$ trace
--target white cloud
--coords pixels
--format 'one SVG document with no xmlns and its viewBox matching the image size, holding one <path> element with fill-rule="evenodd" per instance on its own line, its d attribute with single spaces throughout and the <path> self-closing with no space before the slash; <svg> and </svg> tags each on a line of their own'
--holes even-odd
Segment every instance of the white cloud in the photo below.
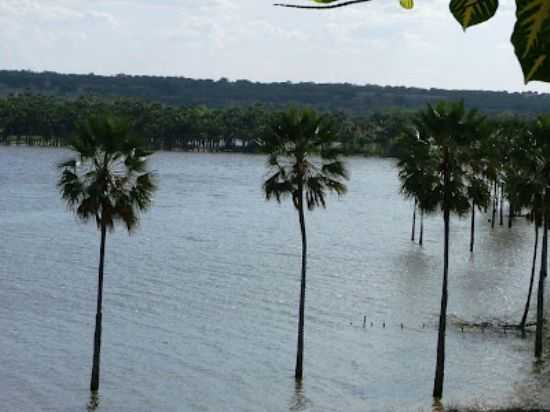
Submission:
<svg viewBox="0 0 550 412">
<path fill-rule="evenodd" d="M 332 11 L 315 12 L 274 8 L 271 0 L 119 0 L 0 0 L 0 66 L 6 68 L 25 68 L 71 72 L 171 74 L 204 78 L 246 78 L 263 81 L 321 81 L 386 84 L 431 87 L 500 89 L 524 90 L 521 73 L 508 41 L 514 22 L 513 0 L 501 0 L 501 10 L 490 23 L 470 29 L 465 35 L 449 13 L 447 1 L 421 0 L 414 11 L 405 11 L 394 1 L 378 0 L 365 5 Z M 541 84 L 528 87 L 543 91 L 550 91 L 548 85 Z"/>
</svg>

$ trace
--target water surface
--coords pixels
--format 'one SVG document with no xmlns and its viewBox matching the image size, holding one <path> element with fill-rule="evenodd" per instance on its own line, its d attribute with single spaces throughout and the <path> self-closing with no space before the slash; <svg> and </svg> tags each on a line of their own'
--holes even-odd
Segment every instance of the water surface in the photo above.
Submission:
<svg viewBox="0 0 550 412">
<path fill-rule="evenodd" d="M 152 210 L 144 216 L 139 230 L 130 237 L 120 228 L 107 239 L 101 381 L 97 411 L 274 411 L 312 411 L 429 410 L 435 364 L 436 326 L 440 300 L 442 261 L 442 219 L 437 215 L 426 220 L 424 249 L 410 242 L 411 204 L 401 198 L 393 160 L 350 159 L 352 177 L 346 197 L 330 197 L 327 209 L 306 214 L 309 248 L 304 384 L 297 388 L 293 382 L 299 288 L 300 242 L 297 214 L 288 203 L 265 202 L 260 188 L 265 173 L 264 158 L 257 156 L 214 154 L 157 153 L 151 160 L 161 182 Z M 0 409 L 8 411 L 86 411 L 89 394 L 99 241 L 94 224 L 82 225 L 66 210 L 57 193 L 55 163 L 68 156 L 65 150 L 0 146 L 0 348 Z M 450 288 L 449 312 L 451 320 L 481 321 L 490 320 L 518 322 L 527 290 L 533 235 L 531 227 L 519 219 L 512 230 L 499 226 L 492 232 L 485 216 L 479 216 L 476 255 L 468 253 L 469 220 L 452 219 L 451 235 Z M 532 361 L 533 340 L 493 331 L 464 333 L 451 321 L 448 332 L 445 402 L 457 405 L 506 405 L 520 402 L 550 407 L 550 371 Z M 367 328 L 362 328 L 362 316 L 367 316 Z"/>
</svg>

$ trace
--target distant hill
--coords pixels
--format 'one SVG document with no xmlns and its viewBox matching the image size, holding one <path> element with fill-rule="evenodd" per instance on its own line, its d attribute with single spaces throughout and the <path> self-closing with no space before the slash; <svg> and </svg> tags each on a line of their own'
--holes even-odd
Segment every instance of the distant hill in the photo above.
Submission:
<svg viewBox="0 0 550 412">
<path fill-rule="evenodd" d="M 212 107 L 221 107 L 260 104 L 277 107 L 285 106 L 290 103 L 314 106 L 321 110 L 342 111 L 349 113 L 361 114 L 388 109 L 415 110 L 429 102 L 440 100 L 454 100 L 463 99 L 467 106 L 475 107 L 486 113 L 505 113 L 532 114 L 550 111 L 550 94 L 498 92 L 410 88 L 406 87 L 386 87 L 371 85 L 361 86 L 348 84 L 282 83 L 259 83 L 246 80 L 230 81 L 224 78 L 217 81 L 209 80 L 198 80 L 181 77 L 132 76 L 128 75 L 109 76 L 64 74 L 49 72 L 38 73 L 27 71 L 0 71 L 0 96 L 25 93 L 49 95 L 71 98 L 84 95 L 93 95 L 107 98 L 122 97 L 138 98 L 178 106 L 204 105 Z"/>
</svg>

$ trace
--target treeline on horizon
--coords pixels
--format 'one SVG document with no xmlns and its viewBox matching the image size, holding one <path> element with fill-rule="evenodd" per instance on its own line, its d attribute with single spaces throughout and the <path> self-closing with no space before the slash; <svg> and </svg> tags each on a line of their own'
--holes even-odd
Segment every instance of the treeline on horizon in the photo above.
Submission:
<svg viewBox="0 0 550 412">
<path fill-rule="evenodd" d="M 444 100 L 464 100 L 466 107 L 474 107 L 487 114 L 505 113 L 510 114 L 543 114 L 550 108 L 550 94 L 540 94 L 535 92 L 515 93 L 488 91 L 430 89 L 368 85 L 363 86 L 348 84 L 318 84 L 311 82 L 294 83 L 290 82 L 262 83 L 245 80 L 229 81 L 224 78 L 218 80 L 152 76 L 130 75 L 103 76 L 91 74 L 61 74 L 53 72 L 12 71 L 4 70 L 0 72 L 0 96 L 25 93 L 72 98 L 83 96 L 94 96 L 113 99 L 121 97 L 134 98 L 176 106 L 192 106 L 203 105 L 214 108 L 261 105 L 278 108 L 286 108 L 289 104 L 310 106 L 322 111 L 335 111 L 362 115 L 389 109 L 400 109 L 412 112 L 422 108 L 428 103 Z"/>
<path fill-rule="evenodd" d="M 74 99 L 28 94 L 0 97 L 0 144 L 20 144 L 61 147 L 69 145 L 77 131 L 78 124 L 92 116 L 104 113 L 126 118 L 133 124 L 134 132 L 142 137 L 150 149 L 215 152 L 219 151 L 256 153 L 259 149 L 257 143 L 263 136 L 281 110 L 260 105 L 220 108 L 210 108 L 205 106 L 177 107 L 131 99 L 120 98 L 109 100 L 91 97 L 81 97 Z M 402 128 L 412 114 L 407 112 L 389 111 L 360 116 L 348 115 L 342 112 L 325 113 L 335 125 L 338 140 L 344 153 L 383 156 L 395 156 L 397 139 Z"/>
<path fill-rule="evenodd" d="M 133 132 L 143 138 L 149 149 L 212 152 L 234 152 L 255 153 L 259 151 L 258 143 L 283 109 L 260 105 L 213 108 L 201 105 L 197 106 L 180 107 L 128 98 L 109 99 L 86 96 L 71 99 L 44 95 L 20 94 L 0 98 L 0 144 L 19 144 L 62 147 L 70 144 L 75 135 L 79 124 L 92 116 L 104 113 L 127 118 L 133 125 Z M 404 127 L 414 116 L 416 112 L 399 110 L 389 110 L 360 115 L 347 114 L 343 112 L 327 112 L 323 114 L 333 122 L 342 152 L 347 155 L 358 155 L 396 157 L 399 151 L 399 137 Z M 516 120 L 527 119 L 532 116 L 500 114 L 492 117 L 492 121 L 503 123 Z"/>
</svg>

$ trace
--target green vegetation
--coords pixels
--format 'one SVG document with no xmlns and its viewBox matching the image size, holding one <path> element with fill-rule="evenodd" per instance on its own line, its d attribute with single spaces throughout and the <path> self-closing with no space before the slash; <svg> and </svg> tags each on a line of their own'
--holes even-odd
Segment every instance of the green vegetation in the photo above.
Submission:
<svg viewBox="0 0 550 412">
<path fill-rule="evenodd" d="M 279 111 L 264 106 L 234 107 L 215 109 L 202 106 L 176 107 L 127 99 L 117 99 L 113 101 L 84 97 L 73 100 L 34 95 L 21 95 L 0 99 L 0 143 L 58 146 L 67 146 L 76 132 L 78 123 L 93 114 L 110 113 L 127 118 L 131 121 L 133 130 L 144 137 L 145 143 L 149 149 L 164 150 L 258 152 L 257 139 L 262 137 L 272 121 L 279 116 Z M 338 140 L 342 145 L 342 150 L 348 154 L 391 156 L 395 154 L 395 142 L 403 123 L 410 119 L 410 114 L 402 112 L 388 112 L 362 116 L 355 116 L 338 113 L 325 114 L 332 119 Z"/>
<path fill-rule="evenodd" d="M 93 393 L 99 388 L 103 285 L 105 248 L 107 231 L 113 231 L 116 223 L 123 223 L 129 232 L 135 229 L 139 221 L 139 214 L 150 207 L 155 186 L 153 174 L 147 170 L 146 158 L 149 153 L 145 151 L 139 139 L 131 135 L 129 123 L 125 120 L 112 117 L 92 117 L 80 125 L 77 136 L 72 142 L 71 147 L 75 153 L 75 157 L 59 164 L 60 174 L 58 184 L 61 194 L 67 205 L 83 222 L 94 220 L 101 235 L 98 277 L 97 306 L 95 325 L 93 363 L 90 388 Z"/>
<path fill-rule="evenodd" d="M 344 180 L 349 178 L 346 168 L 340 157 L 334 124 L 328 117 L 319 115 L 311 109 L 300 110 L 292 108 L 277 117 L 262 144 L 262 149 L 269 154 L 267 162 L 270 175 L 263 185 L 267 201 L 274 198 L 279 202 L 284 198 L 290 197 L 299 216 L 302 245 L 302 258 L 297 355 L 295 371 L 295 379 L 300 382 L 303 377 L 304 329 L 307 255 L 307 244 L 304 205 L 310 210 L 320 206 L 326 207 L 326 194 L 331 191 L 341 195 L 346 192 Z"/>
<path fill-rule="evenodd" d="M 181 77 L 163 77 L 132 75 L 104 76 L 97 75 L 61 74 L 50 72 L 37 73 L 28 71 L 0 71 L 0 96 L 31 94 L 67 98 L 73 100 L 85 96 L 107 99 L 130 98 L 174 106 L 207 106 L 211 108 L 247 107 L 259 104 L 271 109 L 285 109 L 290 104 L 311 106 L 321 111 L 343 112 L 349 115 L 366 115 L 378 112 L 401 109 L 409 112 L 423 108 L 426 104 L 444 100 L 463 100 L 468 108 L 476 107 L 485 114 L 541 114 L 546 112 L 550 104 L 550 95 L 533 92 L 519 93 L 509 93 L 504 91 L 448 90 L 434 88 L 426 89 L 411 87 L 388 87 L 372 85 L 332 84 L 318 84 L 310 82 L 294 83 L 289 82 L 269 83 L 260 83 L 247 80 L 230 81 L 226 79 L 212 80 L 198 80 Z"/>
</svg>

